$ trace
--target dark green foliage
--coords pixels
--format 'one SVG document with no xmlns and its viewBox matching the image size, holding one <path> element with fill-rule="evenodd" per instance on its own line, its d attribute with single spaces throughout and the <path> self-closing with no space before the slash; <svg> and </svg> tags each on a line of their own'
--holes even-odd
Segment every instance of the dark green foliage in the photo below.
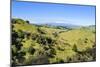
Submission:
<svg viewBox="0 0 100 67">
<path fill-rule="evenodd" d="M 88 39 L 86 37 L 84 43 L 88 43 Z"/>
<path fill-rule="evenodd" d="M 74 43 L 73 48 L 72 50 L 76 52 L 78 52 L 78 50 L 76 44 L 75 45 Z"/>
<path fill-rule="evenodd" d="M 47 45 L 46 40 L 46 38 L 45 37 L 40 35 L 38 40 L 36 41 L 40 44 Z"/>
<path fill-rule="evenodd" d="M 28 39 L 30 38 L 31 34 L 30 32 L 24 32 L 24 36 Z"/>
<path fill-rule="evenodd" d="M 33 34 L 32 34 L 31 38 L 33 39 L 31 40 L 36 40 L 39 36 L 39 35 L 35 33 Z"/>
<path fill-rule="evenodd" d="M 46 51 L 50 49 L 49 48 L 48 46 L 44 46 L 44 48 Z"/>
<path fill-rule="evenodd" d="M 36 51 L 31 45 L 29 48 L 29 51 L 27 51 L 31 54 L 34 54 L 35 50 Z"/>
<path fill-rule="evenodd" d="M 84 43 L 87 43 L 87 41 L 84 41 Z"/>
<path fill-rule="evenodd" d="M 94 35 L 96 32 L 97 31 L 93 31 Z"/>
<path fill-rule="evenodd" d="M 63 51 L 66 49 L 59 47 L 58 46 L 58 50 Z"/>
<path fill-rule="evenodd" d="M 28 20 L 25 22 L 29 24 L 30 23 Z"/>
<path fill-rule="evenodd" d="M 53 42 L 53 40 L 49 37 L 47 37 L 46 40 L 48 44 L 52 44 Z"/>
<path fill-rule="evenodd" d="M 60 59 L 58 63 L 64 63 L 64 60 L 62 59 Z"/>
<path fill-rule="evenodd" d="M 45 35 L 40 35 L 40 36 L 36 38 L 38 38 L 37 42 L 40 44 L 46 45 L 50 45 L 53 44 L 54 40 L 52 38 L 44 36 Z"/>
<path fill-rule="evenodd" d="M 67 61 L 70 62 L 80 62 L 91 61 L 95 61 L 96 59 L 96 52 L 95 54 L 96 51 L 95 46 L 92 48 L 87 48 L 86 50 L 82 51 L 78 51 L 77 46 L 75 44 L 73 47 L 73 51 L 77 52 L 76 53 L 75 57 L 74 55 L 73 58 L 69 58 L 72 59 Z M 86 40 L 87 40 L 87 39 L 86 38 Z"/>
<path fill-rule="evenodd" d="M 81 52 L 79 51 L 75 52 L 77 53 L 76 56 L 75 56 L 71 59 L 74 60 L 70 62 L 76 62 L 74 61 L 79 62 L 91 61 L 95 61 L 96 59 L 96 57 L 95 48 L 89 48 L 86 50 Z"/>
<path fill-rule="evenodd" d="M 21 50 L 21 47 L 24 45 L 20 44 L 16 44 L 18 45 L 15 45 L 17 49 L 17 50 Z"/>
<path fill-rule="evenodd" d="M 18 37 L 22 39 L 24 39 L 25 35 L 24 37 L 24 34 L 22 30 L 18 30 Z"/>
<path fill-rule="evenodd" d="M 27 53 L 23 52 L 18 52 L 16 55 L 16 59 L 20 59 L 19 60 Z"/>
<path fill-rule="evenodd" d="M 53 32 L 53 34 L 56 38 L 58 35 L 58 33 L 57 32 Z"/>
<path fill-rule="evenodd" d="M 53 58 L 54 58 L 56 54 L 56 50 L 53 48 L 52 48 L 48 50 L 47 55 L 48 57 Z"/>
<path fill-rule="evenodd" d="M 62 63 L 66 62 L 62 59 L 56 58 L 57 62 L 53 62 L 56 63 Z"/>
<path fill-rule="evenodd" d="M 44 34 L 46 33 L 42 30 L 42 29 L 38 27 L 37 30 L 39 33 Z"/>
<path fill-rule="evenodd" d="M 19 63 L 24 63 L 22 62 L 26 59 L 23 57 L 25 54 L 25 52 L 22 52 L 20 51 L 23 45 L 21 42 L 23 40 L 24 36 L 21 30 L 20 30 L 17 32 L 13 30 L 12 33 L 12 45 L 16 46 L 15 47 L 14 49 L 13 47 L 12 54 L 13 57 L 12 58 L 13 63 L 12 61 L 12 65 L 16 64 L 18 62 L 16 61 L 17 59 Z M 17 51 L 14 51 L 15 50 Z"/>
</svg>

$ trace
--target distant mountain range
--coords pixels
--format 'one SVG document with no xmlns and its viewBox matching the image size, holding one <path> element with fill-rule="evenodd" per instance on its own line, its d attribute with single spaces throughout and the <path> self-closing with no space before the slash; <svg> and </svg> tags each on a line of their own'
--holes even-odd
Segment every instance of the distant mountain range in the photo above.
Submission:
<svg viewBox="0 0 100 67">
<path fill-rule="evenodd" d="M 68 28 L 76 28 L 81 26 L 77 25 L 66 23 L 56 23 L 50 22 L 52 23 L 48 22 L 50 23 L 41 23 L 36 25 L 43 25 L 52 26 L 56 26 L 54 27 L 59 26 L 60 26 Z"/>
<path fill-rule="evenodd" d="M 37 23 L 39 24 L 35 23 L 37 25 L 44 25 L 49 26 L 53 27 L 51 26 L 57 27 L 58 26 L 68 28 L 76 28 L 85 27 L 93 29 L 95 29 L 95 25 L 81 26 L 83 25 L 76 25 L 68 23 L 60 23 L 50 22 L 52 23 L 48 22 L 49 23 L 39 23 L 41 24 Z"/>
</svg>

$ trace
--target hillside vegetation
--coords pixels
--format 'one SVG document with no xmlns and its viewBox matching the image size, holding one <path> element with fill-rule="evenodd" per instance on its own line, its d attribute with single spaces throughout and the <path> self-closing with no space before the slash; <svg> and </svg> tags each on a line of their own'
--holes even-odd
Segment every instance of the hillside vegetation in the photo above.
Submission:
<svg viewBox="0 0 100 67">
<path fill-rule="evenodd" d="M 12 42 L 11 46 L 12 52 L 12 65 L 19 65 L 36 64 L 48 64 L 57 63 L 61 63 L 82 62 L 94 61 L 96 60 L 96 56 L 95 56 L 96 51 L 95 34 L 95 29 L 94 27 L 92 31 L 92 28 L 88 27 L 82 27 L 74 29 L 66 28 L 68 29 L 61 27 L 53 27 L 45 25 L 40 25 L 32 24 L 31 25 L 29 21 L 27 21 L 20 19 L 12 19 L 11 24 L 12 22 Z"/>
</svg>

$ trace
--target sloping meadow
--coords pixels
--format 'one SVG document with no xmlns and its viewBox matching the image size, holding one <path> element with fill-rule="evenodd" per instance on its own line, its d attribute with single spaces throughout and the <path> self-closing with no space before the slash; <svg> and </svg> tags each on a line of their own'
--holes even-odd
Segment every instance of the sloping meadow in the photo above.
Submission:
<svg viewBox="0 0 100 67">
<path fill-rule="evenodd" d="M 30 22 L 23 19 L 12 19 L 11 24 L 12 22 L 12 42 L 11 46 L 12 56 L 12 60 L 11 58 L 12 65 L 20 65 L 41 64 L 45 64 L 62 63 L 67 63 L 80 62 L 84 62 L 95 61 L 96 59 L 96 54 L 95 34 L 95 27 L 87 27 L 71 28 L 73 29 L 67 28 L 59 28 L 51 26 L 46 25 L 42 25 L 30 24 Z"/>
</svg>

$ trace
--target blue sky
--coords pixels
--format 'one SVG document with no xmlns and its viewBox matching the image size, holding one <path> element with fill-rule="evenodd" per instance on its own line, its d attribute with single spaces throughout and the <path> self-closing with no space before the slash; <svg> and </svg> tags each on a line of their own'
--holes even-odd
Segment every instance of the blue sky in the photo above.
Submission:
<svg viewBox="0 0 100 67">
<path fill-rule="evenodd" d="M 66 23 L 78 25 L 94 25 L 95 23 L 95 6 L 85 6 L 66 4 L 67 5 L 60 4 L 56 4 L 42 3 L 26 2 L 19 2 L 13 1 L 12 6 L 12 18 L 20 18 L 25 20 L 29 20 L 31 24 L 32 23 L 55 23 L 53 22 L 58 23 Z"/>
</svg>

